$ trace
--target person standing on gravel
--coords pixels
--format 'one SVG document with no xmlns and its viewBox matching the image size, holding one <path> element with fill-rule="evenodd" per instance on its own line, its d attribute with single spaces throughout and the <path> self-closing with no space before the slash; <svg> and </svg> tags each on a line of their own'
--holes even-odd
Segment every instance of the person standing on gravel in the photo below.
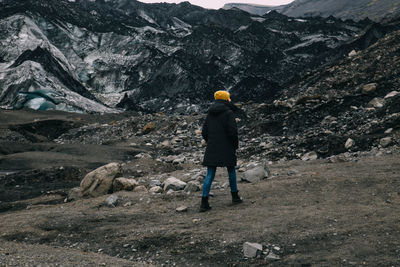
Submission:
<svg viewBox="0 0 400 267">
<path fill-rule="evenodd" d="M 217 91 L 214 95 L 215 101 L 208 111 L 208 113 L 202 128 L 202 135 L 207 144 L 203 162 L 203 166 L 207 166 L 207 174 L 204 181 L 202 193 L 202 197 L 200 211 L 203 212 L 212 209 L 208 202 L 210 189 L 215 176 L 217 167 L 225 167 L 227 168 L 233 203 L 241 203 L 244 201 L 238 196 L 237 180 L 235 167 L 237 162 L 236 151 L 239 142 L 236 122 L 234 112 L 238 108 L 231 103 L 230 94 L 226 91 Z"/>
</svg>

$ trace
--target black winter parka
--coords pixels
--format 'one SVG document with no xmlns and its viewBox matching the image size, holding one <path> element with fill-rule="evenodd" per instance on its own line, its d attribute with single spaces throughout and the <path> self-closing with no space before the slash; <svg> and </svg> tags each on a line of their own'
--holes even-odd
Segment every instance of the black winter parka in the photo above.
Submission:
<svg viewBox="0 0 400 267">
<path fill-rule="evenodd" d="M 230 102 L 223 100 L 216 100 L 209 110 L 202 129 L 202 135 L 207 144 L 203 162 L 204 166 L 224 167 L 227 166 L 236 166 L 237 162 L 236 154 L 236 150 L 238 147 L 238 135 L 234 112 L 233 113 L 234 107 Z"/>
</svg>

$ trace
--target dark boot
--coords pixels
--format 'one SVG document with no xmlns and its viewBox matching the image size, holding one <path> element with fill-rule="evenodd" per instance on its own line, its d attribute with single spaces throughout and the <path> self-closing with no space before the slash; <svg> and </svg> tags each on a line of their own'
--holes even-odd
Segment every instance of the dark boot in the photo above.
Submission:
<svg viewBox="0 0 400 267">
<path fill-rule="evenodd" d="M 204 212 L 210 210 L 211 208 L 211 207 L 208 202 L 208 198 L 210 197 L 202 197 L 200 209 L 200 212 Z"/>
<path fill-rule="evenodd" d="M 236 192 L 231 192 L 232 198 L 232 203 L 237 204 L 242 203 L 243 201 L 243 199 L 238 195 L 238 191 Z"/>
</svg>

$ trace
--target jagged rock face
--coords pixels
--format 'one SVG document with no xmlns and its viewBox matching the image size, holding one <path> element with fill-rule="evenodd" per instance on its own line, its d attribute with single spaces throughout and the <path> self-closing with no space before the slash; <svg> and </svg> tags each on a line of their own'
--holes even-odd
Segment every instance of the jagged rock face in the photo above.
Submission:
<svg viewBox="0 0 400 267">
<path fill-rule="evenodd" d="M 351 1 L 345 0 L 297 0 L 283 7 L 280 11 L 287 16 L 300 17 L 320 16 L 325 17 L 333 16 L 338 18 L 347 19 L 361 19 L 368 18 L 377 21 L 390 19 L 396 17 L 400 14 L 400 2 L 397 0 L 355 0 Z"/>
<path fill-rule="evenodd" d="M 0 106 L 12 108 L 17 102 L 19 106 L 39 107 L 56 105 L 59 109 L 80 111 L 107 112 L 117 111 L 105 106 L 152 112 L 158 111 L 183 113 L 196 112 L 212 98 L 212 93 L 218 89 L 228 89 L 236 101 L 254 100 L 261 102 L 272 102 L 290 80 L 312 70 L 316 67 L 350 52 L 355 47 L 347 44 L 357 35 L 363 36 L 363 29 L 372 22 L 367 21 L 357 22 L 315 18 L 304 20 L 294 19 L 272 12 L 262 17 L 256 17 L 244 12 L 232 10 L 207 10 L 187 3 L 151 5 L 129 0 L 25 1 L 0 1 L 0 41 L 2 45 L 0 65 Z M 52 91 L 52 97 L 40 97 L 32 103 L 23 92 L 33 92 L 39 90 Z M 366 47 L 376 40 L 368 38 L 360 38 L 362 45 Z M 63 105 L 47 102 L 48 98 L 55 98 Z"/>
<path fill-rule="evenodd" d="M 277 6 L 257 5 L 253 4 L 233 3 L 228 3 L 223 6 L 223 9 L 239 9 L 247 12 L 253 14 L 257 15 L 261 15 L 261 16 L 272 10 L 279 10 L 282 6 L 277 7 Z"/>
<path fill-rule="evenodd" d="M 326 157 L 348 151 L 364 151 L 387 144 L 383 140 L 390 140 L 393 131 L 399 132 L 400 118 L 400 31 L 396 31 L 386 35 L 375 44 L 365 50 L 352 53 L 347 58 L 333 64 L 322 67 L 288 89 L 280 101 L 275 101 L 274 105 L 259 105 L 255 111 L 248 112 L 251 123 L 247 127 L 250 142 L 253 137 L 258 144 L 262 141 L 272 144 L 265 158 L 297 158 L 309 151 L 315 151 L 319 157 Z M 264 147 L 255 146 L 246 148 L 249 154 L 251 150 L 262 152 Z M 352 146 L 346 145 L 348 138 L 353 140 Z"/>
</svg>

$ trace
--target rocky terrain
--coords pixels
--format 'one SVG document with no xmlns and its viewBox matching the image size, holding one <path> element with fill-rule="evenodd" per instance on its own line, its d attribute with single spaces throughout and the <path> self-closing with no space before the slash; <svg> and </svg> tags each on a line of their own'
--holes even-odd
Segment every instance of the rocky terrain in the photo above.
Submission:
<svg viewBox="0 0 400 267">
<path fill-rule="evenodd" d="M 281 8 L 283 8 L 283 6 L 276 6 L 258 5 L 254 4 L 234 3 L 228 3 L 223 6 L 223 9 L 239 9 L 247 12 L 251 14 L 259 15 L 260 16 L 264 15 L 268 12 L 272 10 L 277 10 L 277 11 Z"/>
<path fill-rule="evenodd" d="M 86 0 L 72 1 L 8 1 L 0 1 L 0 44 L 0 104 L 3 108 L 14 109 L 25 107 L 43 110 L 53 109 L 65 111 L 107 113 L 125 110 L 137 110 L 149 112 L 189 113 L 202 111 L 216 89 L 225 88 L 239 101 L 273 102 L 292 80 L 296 79 L 322 65 L 342 58 L 354 49 L 358 50 L 369 46 L 389 31 L 395 30 L 368 20 L 358 22 L 329 18 L 294 19 L 275 12 L 259 16 L 236 10 L 207 10 L 187 3 L 175 4 L 144 4 L 133 0 L 93 1 Z"/>
<path fill-rule="evenodd" d="M 2 0 L 0 4 L 0 103 L 0 266 L 78 266 L 398 266 L 400 251 L 399 205 L 400 201 L 400 26 L 398 18 L 380 24 L 366 20 L 358 22 L 329 18 L 291 18 L 275 12 L 257 16 L 236 10 L 206 10 L 186 3 L 149 5 L 134 1 L 12 1 Z M 244 197 L 244 204 L 232 205 L 225 170 L 218 169 L 210 200 L 212 211 L 205 213 L 198 212 L 205 169 L 201 164 L 205 146 L 201 136 L 201 127 L 214 90 L 218 86 L 230 89 L 232 99 L 238 109 L 236 114 L 240 139 L 237 167 L 240 195 Z"/>
<path fill-rule="evenodd" d="M 317 17 L 315 16 L 327 17 L 331 16 L 343 19 L 363 19 L 368 18 L 377 22 L 388 20 L 398 17 L 400 10 L 400 2 L 391 0 L 380 1 L 370 0 L 358 0 L 349 2 L 344 0 L 296 0 L 289 4 L 280 6 L 265 6 L 235 3 L 227 4 L 223 7 L 226 9 L 230 9 L 234 8 L 243 10 L 252 14 L 263 15 L 272 10 L 275 10 L 285 15 L 292 17 Z"/>
<path fill-rule="evenodd" d="M 283 7 L 281 11 L 285 15 L 297 17 L 302 16 L 306 17 L 311 16 L 321 16 L 325 17 L 332 16 L 344 19 L 355 19 L 353 18 L 361 19 L 368 18 L 375 21 L 389 20 L 398 16 L 400 11 L 400 1 L 386 0 L 377 1 L 373 0 L 357 0 L 353 1 L 337 0 L 297 0 Z"/>
<path fill-rule="evenodd" d="M 232 206 L 225 170 L 219 169 L 212 188 L 211 211 L 205 214 L 198 212 L 201 186 L 206 170 L 200 165 L 204 149 L 199 132 L 204 115 L 126 114 L 87 115 L 53 111 L 1 110 L 0 175 L 0 264 L 10 266 L 49 264 L 69 266 L 82 264 L 90 266 L 106 265 L 123 266 L 214 266 L 219 265 L 254 266 L 315 265 L 320 266 L 343 265 L 370 265 L 395 266 L 399 264 L 400 231 L 398 227 L 399 181 L 399 123 L 390 126 L 392 130 L 365 140 L 366 146 L 357 139 L 351 146 L 344 138 L 333 138 L 340 128 L 337 123 L 352 122 L 338 117 L 336 124 L 328 118 L 325 127 L 332 132 L 329 139 L 319 139 L 306 132 L 297 136 L 264 120 L 264 125 L 258 121 L 268 106 L 243 102 L 241 108 L 247 111 L 247 119 L 242 115 L 239 124 L 240 140 L 238 178 L 247 181 L 239 183 L 240 191 L 245 200 L 244 204 Z M 293 113 L 305 108 L 308 102 L 293 107 Z M 381 129 L 382 123 L 371 123 L 372 129 Z M 98 176 L 97 186 L 88 180 Z M 261 167 L 262 176 L 254 176 Z M 260 114 L 254 121 L 252 114 Z M 325 146 L 329 152 L 321 151 Z"/>
</svg>

